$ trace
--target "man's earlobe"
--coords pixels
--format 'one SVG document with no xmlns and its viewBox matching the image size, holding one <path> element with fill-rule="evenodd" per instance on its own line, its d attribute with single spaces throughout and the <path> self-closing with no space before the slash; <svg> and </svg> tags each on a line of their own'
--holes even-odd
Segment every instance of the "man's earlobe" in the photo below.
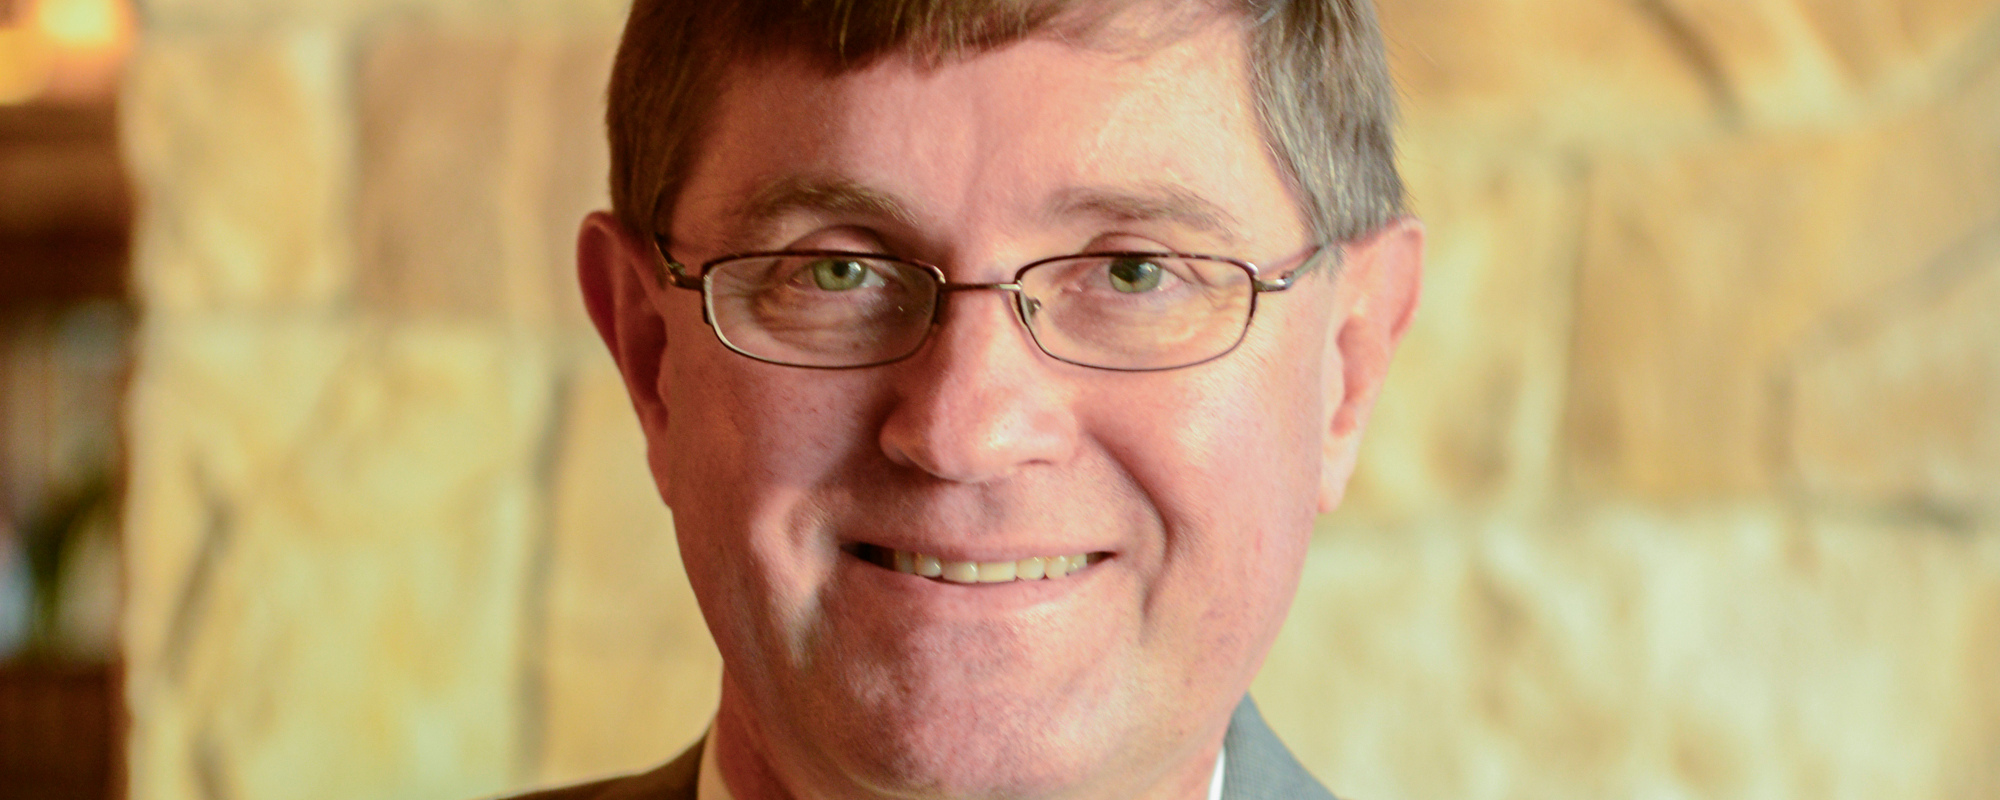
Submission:
<svg viewBox="0 0 2000 800">
<path fill-rule="evenodd" d="M 589 316 L 616 363 L 649 443 L 666 428 L 667 418 L 667 387 L 663 370 L 666 343 L 665 324 L 651 294 L 660 288 L 648 284 L 655 252 L 612 215 L 601 210 L 584 218 L 577 245 L 577 272 L 582 295 Z M 655 468 L 655 476 L 664 491 L 664 476 Z"/>
<path fill-rule="evenodd" d="M 1329 345 L 1338 362 L 1327 369 L 1325 394 L 1330 408 L 1323 433 L 1322 458 L 1318 505 L 1319 513 L 1329 513 L 1339 505 L 1355 468 L 1362 436 L 1387 374 L 1390 361 L 1415 312 L 1420 294 L 1425 236 L 1423 224 L 1411 216 L 1395 220 L 1367 238 L 1346 246 L 1337 317 L 1331 322 L 1335 341 Z"/>
</svg>

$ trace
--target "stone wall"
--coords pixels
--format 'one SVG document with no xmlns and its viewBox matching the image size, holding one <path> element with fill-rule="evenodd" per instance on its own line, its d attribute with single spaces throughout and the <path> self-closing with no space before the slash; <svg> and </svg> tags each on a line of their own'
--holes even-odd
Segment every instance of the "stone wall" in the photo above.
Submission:
<svg viewBox="0 0 2000 800">
<path fill-rule="evenodd" d="M 1994 798 L 2000 791 L 2000 321 L 2000 0 L 1380 0 L 1406 105 L 1403 163 L 1433 240 L 1424 308 L 1392 375 L 1348 506 L 1322 522 L 1297 608 L 1255 689 L 1273 723 L 1329 786 L 1351 798 Z M 135 279 L 145 311 L 130 422 L 126 619 L 133 798 L 459 798 L 645 766 L 695 738 L 713 707 L 716 658 L 692 604 L 617 376 L 584 324 L 568 274 L 574 224 L 605 199 L 600 89 L 623 9 L 617 0 L 153 0 L 122 108 L 141 205 Z"/>
</svg>

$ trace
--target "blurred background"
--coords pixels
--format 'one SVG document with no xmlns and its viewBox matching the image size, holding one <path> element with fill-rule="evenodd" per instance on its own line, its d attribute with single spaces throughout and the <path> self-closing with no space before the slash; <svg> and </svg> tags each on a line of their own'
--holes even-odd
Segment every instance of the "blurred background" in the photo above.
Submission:
<svg viewBox="0 0 2000 800">
<path fill-rule="evenodd" d="M 2000 0 L 1379 0 L 1405 105 L 1402 163 L 1433 239 L 1424 306 L 1391 375 L 1347 506 L 1320 522 L 1298 604 L 1254 691 L 1274 726 L 1330 788 L 1356 800 L 1548 798 L 2000 798 Z M 698 737 L 714 707 L 717 659 L 690 597 L 617 375 L 585 323 L 568 272 L 576 222 L 606 200 L 601 91 L 625 7 L 619 0 L 104 0 L 0 0 L 0 799 L 464 798 L 649 766 Z"/>
<path fill-rule="evenodd" d="M 124 475 L 124 413 L 137 299 L 129 289 L 132 206 L 115 123 L 118 79 L 135 30 L 130 8 L 111 0 L 46 0 L 37 4 L 0 0 L 0 798 L 107 798 L 120 783 L 122 725 L 116 635 L 120 598 L 119 511 Z"/>
</svg>

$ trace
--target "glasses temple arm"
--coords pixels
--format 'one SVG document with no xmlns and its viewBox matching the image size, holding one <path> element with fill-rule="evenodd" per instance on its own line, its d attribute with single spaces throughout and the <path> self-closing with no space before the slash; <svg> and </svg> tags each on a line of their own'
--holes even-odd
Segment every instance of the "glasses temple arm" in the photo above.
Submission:
<svg viewBox="0 0 2000 800">
<path fill-rule="evenodd" d="M 1297 267 L 1268 279 L 1253 276 L 1253 286 L 1257 293 L 1280 292 L 1291 289 L 1300 276 L 1316 266 L 1322 256 L 1332 251 L 1337 264 L 1340 257 L 1339 251 L 1333 247 L 1316 246 Z"/>
<path fill-rule="evenodd" d="M 1295 270 L 1269 279 L 1253 278 L 1255 292 L 1262 293 L 1281 292 L 1291 288 L 1294 284 L 1299 270 Z"/>
<path fill-rule="evenodd" d="M 673 287 L 691 290 L 702 290 L 702 281 L 700 277 L 687 274 L 687 267 L 670 256 L 667 252 L 664 237 L 656 234 L 653 238 L 657 259 L 652 265 L 655 280 L 662 287 Z"/>
</svg>

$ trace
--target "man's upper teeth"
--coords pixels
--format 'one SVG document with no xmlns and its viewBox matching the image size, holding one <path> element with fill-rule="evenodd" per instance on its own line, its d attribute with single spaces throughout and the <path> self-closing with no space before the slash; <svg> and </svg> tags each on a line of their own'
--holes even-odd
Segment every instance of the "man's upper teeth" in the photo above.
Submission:
<svg viewBox="0 0 2000 800">
<path fill-rule="evenodd" d="M 1088 565 L 1088 554 L 1045 557 L 1034 557 L 1013 561 L 986 562 L 944 561 L 934 556 L 896 549 L 893 554 L 893 566 L 899 572 L 967 584 L 1062 578 Z"/>
</svg>

